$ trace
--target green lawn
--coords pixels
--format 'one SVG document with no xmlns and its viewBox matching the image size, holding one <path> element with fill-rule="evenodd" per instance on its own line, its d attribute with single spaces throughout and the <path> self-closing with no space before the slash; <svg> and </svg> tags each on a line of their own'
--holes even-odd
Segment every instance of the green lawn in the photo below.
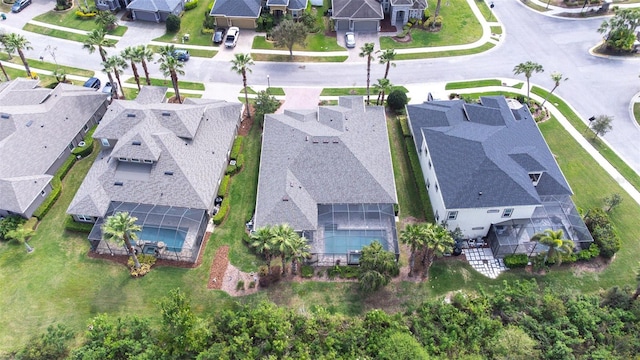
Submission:
<svg viewBox="0 0 640 360">
<path fill-rule="evenodd" d="M 251 53 L 252 59 L 256 61 L 286 62 L 344 62 L 349 56 L 298 56 L 294 55 L 292 59 L 287 55 L 264 54 L 256 53 Z"/>
<path fill-rule="evenodd" d="M 407 60 L 422 59 L 431 58 L 448 57 L 469 55 L 481 53 L 489 50 L 496 46 L 495 44 L 488 42 L 481 46 L 474 48 L 470 49 L 458 50 L 453 50 L 433 52 L 427 52 L 404 54 L 400 54 L 396 55 L 396 60 Z"/>
<path fill-rule="evenodd" d="M 23 28 L 23 30 L 44 35 L 57 38 L 83 43 L 88 37 L 87 35 L 79 34 L 61 30 L 49 28 L 37 25 L 27 23 Z"/>
<path fill-rule="evenodd" d="M 178 80 L 178 85 L 180 89 L 197 90 L 204 91 L 205 87 L 203 83 L 196 82 L 182 81 Z M 151 78 L 151 86 L 161 86 L 168 87 L 172 89 L 172 84 L 170 79 L 163 79 Z M 135 84 L 135 78 L 131 77 L 124 82 L 131 84 Z M 144 72 L 141 77 L 141 84 L 145 82 L 144 76 Z"/>
<path fill-rule="evenodd" d="M 98 28 L 98 26 L 93 19 L 87 19 L 81 18 L 75 15 L 76 8 L 62 12 L 50 11 L 32 18 L 34 20 L 54 25 L 87 31 L 91 31 Z M 127 31 L 127 27 L 121 25 L 113 30 L 108 32 L 108 34 L 116 36 L 122 36 Z"/>
<path fill-rule="evenodd" d="M 293 50 L 296 51 L 315 51 L 319 52 L 326 51 L 344 51 L 345 49 L 337 44 L 337 41 L 335 37 L 330 37 L 326 36 L 322 33 L 318 33 L 314 34 L 308 34 L 306 38 L 306 46 L 303 47 L 298 44 L 295 44 Z M 266 49 L 289 50 L 285 47 L 275 47 L 273 42 L 267 41 L 263 35 L 254 37 L 252 48 L 255 49 Z"/>
<path fill-rule="evenodd" d="M 40 82 L 39 81 L 39 86 L 44 87 L 51 87 L 55 84 L 57 84 L 57 80 L 52 76 L 38 74 Z M 6 67 L 4 68 L 11 79 L 15 79 L 20 77 L 23 78 L 27 78 L 25 69 L 17 69 Z M 82 81 L 70 81 L 74 85 L 82 86 L 85 83 Z M 0 76 L 4 82 L 4 77 L 0 72 Z"/>
<path fill-rule="evenodd" d="M 207 58 L 211 58 L 217 54 L 217 50 L 213 50 L 192 49 L 188 49 L 189 51 L 190 56 Z M 152 45 L 148 45 L 148 48 L 157 53 L 161 47 L 162 46 Z M 176 48 L 180 48 L 179 44 Z"/>
<path fill-rule="evenodd" d="M 502 84 L 499 79 L 481 79 L 481 80 L 454 82 L 447 83 L 445 86 L 445 90 L 463 89 L 470 88 L 484 87 L 493 86 L 501 86 Z"/>
<path fill-rule="evenodd" d="M 279 87 L 271 87 L 266 90 L 268 91 L 270 95 L 279 96 L 284 96 L 285 94 L 284 89 Z M 254 95 L 258 93 L 251 87 L 247 87 L 247 92 L 248 94 L 252 94 Z M 240 90 L 241 95 L 244 95 L 244 90 Z"/>
<path fill-rule="evenodd" d="M 412 42 L 404 43 L 394 41 L 391 37 L 385 36 L 380 37 L 380 45 L 382 49 L 396 48 L 394 49 L 456 45 L 472 43 L 480 39 L 482 35 L 482 27 L 465 0 L 449 0 L 451 6 L 442 6 L 440 14 L 443 18 L 443 25 L 441 30 L 437 32 L 432 32 L 416 29 L 411 29 Z M 427 2 L 432 15 L 435 11 L 436 1 Z"/>
<path fill-rule="evenodd" d="M 640 103 L 634 103 L 633 111 L 634 113 L 634 117 L 637 123 L 640 125 Z"/>
<path fill-rule="evenodd" d="M 181 25 L 180 30 L 176 33 L 168 33 L 153 40 L 155 41 L 179 44 L 183 43 L 182 41 L 184 34 L 189 34 L 189 39 L 187 43 L 191 45 L 212 46 L 212 38 L 213 34 L 209 33 L 202 33 L 202 26 L 207 6 L 214 1 L 212 0 L 199 2 L 197 8 L 184 12 L 181 18 Z"/>
<path fill-rule="evenodd" d="M 478 7 L 484 18 L 488 21 L 496 21 L 495 15 L 494 17 L 488 3 L 483 0 L 480 1 L 475 1 L 475 3 Z"/>
<path fill-rule="evenodd" d="M 27 58 L 27 62 L 32 70 L 37 73 L 37 70 L 44 70 L 53 71 L 57 69 L 61 69 L 65 71 L 67 75 L 74 75 L 86 77 L 90 77 L 94 76 L 95 72 L 93 71 L 78 68 L 61 65 L 57 65 L 53 63 L 32 59 Z M 10 62 L 16 64 L 23 65 L 21 59 L 15 54 L 13 55 L 11 61 L 6 53 L 0 53 L 0 60 Z M 20 76 L 25 76 L 26 72 L 24 70 Z M 6 69 L 9 70 L 8 66 Z M 48 58 L 50 56 L 47 54 Z"/>
<path fill-rule="evenodd" d="M 491 26 L 491 33 L 494 34 L 501 34 L 503 33 L 503 29 L 502 26 Z"/>
<path fill-rule="evenodd" d="M 347 87 L 345 88 L 323 88 L 322 92 L 321 92 L 320 96 L 334 96 L 353 95 L 357 95 L 366 96 L 367 92 L 366 87 L 353 87 L 349 88 Z M 392 91 L 395 90 L 399 90 L 406 93 L 409 91 L 403 86 L 395 86 Z M 370 95 L 377 95 L 374 90 L 372 85 L 370 88 Z"/>
<path fill-rule="evenodd" d="M 202 98 L 202 94 L 196 94 L 188 93 L 180 92 L 181 98 L 183 97 L 198 98 Z M 168 89 L 170 90 L 165 94 L 165 98 L 167 98 L 167 99 L 175 96 L 175 94 L 172 89 Z"/>
</svg>

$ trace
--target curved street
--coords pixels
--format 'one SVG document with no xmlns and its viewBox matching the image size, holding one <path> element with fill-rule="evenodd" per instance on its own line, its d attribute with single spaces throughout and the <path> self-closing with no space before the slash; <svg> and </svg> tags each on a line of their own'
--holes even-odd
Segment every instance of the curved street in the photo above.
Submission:
<svg viewBox="0 0 640 360">
<path fill-rule="evenodd" d="M 558 18 L 537 13 L 518 1 L 508 0 L 495 0 L 494 15 L 503 24 L 503 33 L 497 46 L 485 53 L 460 57 L 397 61 L 397 66 L 391 69 L 389 77 L 393 84 L 410 86 L 412 102 L 420 102 L 426 99 L 428 91 L 442 90 L 444 82 L 486 78 L 514 78 L 512 70 L 515 65 L 530 60 L 542 65 L 546 72 L 532 75 L 531 83 L 551 90 L 554 85 L 549 74 L 560 71 L 569 80 L 562 83 L 555 92 L 570 104 L 583 119 L 602 114 L 614 117 L 613 128 L 603 139 L 640 175 L 640 128 L 633 118 L 629 105 L 640 89 L 636 59 L 613 59 L 591 55 L 588 50 L 601 41 L 602 35 L 596 32 L 604 18 L 578 19 Z M 255 64 L 249 77 L 249 85 L 266 85 L 268 75 L 272 86 L 289 87 L 366 86 L 365 59 L 351 59 L 343 63 L 285 63 L 259 62 Z M 50 9 L 51 3 L 43 0 L 34 0 L 34 4 L 18 15 L 13 14 L 0 24 L 11 31 L 25 33 L 34 49 L 26 53 L 29 58 L 39 58 L 48 44 L 57 47 L 56 60 L 61 64 L 100 71 L 99 57 L 95 54 L 91 55 L 78 43 L 26 32 L 19 30 L 29 18 Z M 224 88 L 230 100 L 236 98 L 238 93 L 227 89 L 241 90 L 241 78 L 230 70 L 229 58 L 231 50 L 221 49 L 220 53 L 211 59 L 193 57 L 185 67 L 186 74 L 179 78 L 183 80 L 204 82 L 207 89 Z M 129 29 L 116 48 L 108 51 L 117 52 L 130 45 L 147 43 L 164 32 L 164 25 L 137 23 L 126 23 Z M 373 63 L 371 79 L 381 78 L 385 67 Z M 156 64 L 151 69 L 160 77 Z M 526 81 L 522 74 L 518 80 Z M 480 19 L 486 28 L 485 19 Z M 234 52 L 242 51 L 239 46 Z"/>
</svg>

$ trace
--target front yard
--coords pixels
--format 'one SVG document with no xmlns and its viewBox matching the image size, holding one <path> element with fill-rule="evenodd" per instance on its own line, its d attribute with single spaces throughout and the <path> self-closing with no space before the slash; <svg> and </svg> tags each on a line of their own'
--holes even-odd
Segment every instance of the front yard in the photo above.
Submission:
<svg viewBox="0 0 640 360">
<path fill-rule="evenodd" d="M 55 11 L 50 11 L 32 18 L 34 20 L 50 24 L 79 30 L 90 31 L 99 28 L 93 18 L 81 18 L 75 15 L 75 11 L 79 8 L 75 7 L 66 11 L 59 12 Z M 122 36 L 127 30 L 127 26 L 120 25 L 106 34 L 117 36 Z"/>
</svg>

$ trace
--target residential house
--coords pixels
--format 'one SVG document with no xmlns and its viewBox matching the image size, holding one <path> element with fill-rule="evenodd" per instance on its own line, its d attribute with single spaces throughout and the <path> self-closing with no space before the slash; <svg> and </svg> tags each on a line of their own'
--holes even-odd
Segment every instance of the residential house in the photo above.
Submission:
<svg viewBox="0 0 640 360">
<path fill-rule="evenodd" d="M 136 20 L 156 22 L 162 22 L 166 21 L 167 17 L 172 14 L 178 16 L 184 11 L 185 4 L 185 0 L 131 0 L 125 8 L 130 11 L 132 19 Z"/>
<path fill-rule="evenodd" d="M 390 22 L 392 26 L 404 26 L 404 24 L 408 23 L 409 19 L 422 19 L 424 11 L 427 7 L 427 0 L 390 0 L 390 8 L 385 8 L 385 12 L 388 11 L 390 18 Z M 385 0 L 388 4 L 389 0 Z"/>
<path fill-rule="evenodd" d="M 52 191 L 52 179 L 58 169 L 70 155 L 72 149 L 82 142 L 87 131 L 101 119 L 107 108 L 107 95 L 88 88 L 60 83 L 53 89 L 38 87 L 38 80 L 18 79 L 12 81 L 0 83 L 0 217 L 15 214 L 29 218 Z"/>
<path fill-rule="evenodd" d="M 258 227 L 287 223 L 308 240 L 312 246 L 313 262 L 321 265 L 358 264 L 361 248 L 376 240 L 381 242 L 385 249 L 398 253 L 394 206 L 397 200 L 384 108 L 380 106 L 365 106 L 362 96 L 342 96 L 337 106 L 321 106 L 316 110 L 285 110 L 283 114 L 271 114 L 265 116 L 254 226 Z"/>
<path fill-rule="evenodd" d="M 502 96 L 481 97 L 480 103 L 469 104 L 461 100 L 441 101 L 429 101 L 419 105 L 407 105 L 408 119 L 436 221 L 445 223 L 451 231 L 459 227 L 465 237 L 473 243 L 483 244 L 485 238 L 497 257 L 513 253 L 527 253 L 532 255 L 547 249 L 531 239 L 534 235 L 547 229 L 562 230 L 567 238 L 573 240 L 578 248 L 583 248 L 593 241 L 571 199 L 572 192 L 528 109 L 515 101 L 508 101 Z"/>
<path fill-rule="evenodd" d="M 384 17 L 383 4 L 376 0 L 332 0 L 332 14 L 331 18 L 334 22 L 334 27 L 336 31 L 376 32 L 380 30 L 380 22 Z"/>
<path fill-rule="evenodd" d="M 224 27 L 229 27 L 233 26 L 248 29 L 255 29 L 257 25 L 257 20 L 261 13 L 262 7 L 261 0 L 216 0 L 213 7 L 210 12 L 210 16 L 214 17 L 217 26 Z"/>
<path fill-rule="evenodd" d="M 166 88 L 143 87 L 136 101 L 114 100 L 94 134 L 96 141 L 101 144 L 102 149 L 67 210 L 76 221 L 94 223 L 89 239 L 94 250 L 100 253 L 127 253 L 124 249 L 102 240 L 101 226 L 105 218 L 117 212 L 128 212 L 137 219 L 142 228 L 136 250 L 162 258 L 186 262 L 196 262 L 209 218 L 215 211 L 217 190 L 228 163 L 228 154 L 240 122 L 241 104 L 216 100 L 187 98 L 183 104 L 164 103 Z"/>
<path fill-rule="evenodd" d="M 280 17 L 286 14 L 290 14 L 294 20 L 295 19 L 301 16 L 306 8 L 309 0 L 267 0 L 266 4 L 269 9 L 270 13 L 276 17 Z"/>
</svg>

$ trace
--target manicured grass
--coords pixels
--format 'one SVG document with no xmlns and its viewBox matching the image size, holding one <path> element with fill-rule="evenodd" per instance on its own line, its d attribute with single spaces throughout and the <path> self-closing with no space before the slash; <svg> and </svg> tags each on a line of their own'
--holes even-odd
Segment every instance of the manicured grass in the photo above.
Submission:
<svg viewBox="0 0 640 360">
<path fill-rule="evenodd" d="M 90 77 L 94 76 L 95 72 L 93 71 L 78 68 L 61 65 L 57 65 L 53 63 L 32 59 L 27 58 L 28 63 L 30 67 L 33 71 L 37 73 L 37 70 L 44 70 L 53 71 L 57 69 L 63 69 L 67 75 L 74 75 L 86 77 Z M 0 53 L 0 60 L 10 62 L 16 64 L 23 65 L 21 59 L 15 54 L 13 55 L 11 61 L 6 53 Z M 23 71 L 21 76 L 25 76 L 26 72 Z"/>
<path fill-rule="evenodd" d="M 545 7 L 547 6 L 542 6 L 530 1 L 522 1 L 526 6 L 530 7 L 530 8 L 539 12 L 545 12 L 550 10 Z"/>
<path fill-rule="evenodd" d="M 589 141 L 610 164 L 628 181 L 638 190 L 640 191 L 640 176 L 630 167 L 612 150 L 601 141 L 597 139 L 593 139 L 592 132 L 576 113 L 572 111 L 569 106 L 553 94 L 548 96 L 548 101 L 554 104 L 565 116 L 570 123 L 582 134 L 588 133 L 588 136 L 585 136 Z M 547 91 L 533 85 L 531 92 L 544 98 L 548 95 Z"/>
<path fill-rule="evenodd" d="M 470 49 L 458 50 L 453 50 L 433 52 L 427 52 L 404 54 L 400 54 L 396 55 L 396 60 L 407 60 L 422 59 L 431 58 L 448 57 L 469 55 L 481 53 L 489 50 L 496 46 L 495 44 L 488 42 L 481 46 L 474 48 Z"/>
<path fill-rule="evenodd" d="M 75 8 L 62 12 L 50 11 L 32 18 L 34 20 L 50 24 L 79 30 L 90 31 L 99 28 L 94 19 L 87 19 L 81 18 L 75 15 L 76 7 Z M 127 27 L 121 25 L 113 30 L 108 32 L 108 34 L 116 36 L 122 36 L 127 31 Z"/>
<path fill-rule="evenodd" d="M 483 79 L 481 80 L 468 81 L 458 82 L 453 82 L 445 84 L 445 90 L 464 89 L 468 88 L 472 88 L 492 86 L 501 86 L 502 84 L 499 79 Z"/>
<path fill-rule="evenodd" d="M 271 87 L 266 90 L 268 91 L 270 95 L 279 96 L 284 96 L 285 94 L 284 89 L 279 87 Z M 247 92 L 248 94 L 252 94 L 254 95 L 258 93 L 251 87 L 247 87 Z M 239 92 L 243 95 L 244 95 L 244 89 Z"/>
<path fill-rule="evenodd" d="M 521 88 L 525 85 L 523 84 L 525 83 L 521 82 L 516 84 L 510 87 L 513 87 L 511 88 L 521 89 L 523 89 Z"/>
<path fill-rule="evenodd" d="M 192 49 L 188 49 L 189 51 L 190 56 L 196 57 L 211 58 L 217 54 L 217 50 L 213 50 Z M 162 46 L 152 45 L 148 45 L 149 48 L 153 51 L 157 53 L 161 47 Z M 175 46 L 178 50 L 181 46 Z"/>
<path fill-rule="evenodd" d="M 503 32 L 503 28 L 500 26 L 491 26 L 491 33 L 494 34 L 502 34 Z"/>
<path fill-rule="evenodd" d="M 298 44 L 295 44 L 293 50 L 296 51 L 316 51 L 320 52 L 325 51 L 344 51 L 345 49 L 337 44 L 337 41 L 335 37 L 328 37 L 323 34 L 319 33 L 317 34 L 308 34 L 306 40 L 306 46 L 303 47 Z M 274 42 L 268 41 L 263 35 L 254 37 L 252 48 L 255 49 L 283 50 L 288 51 L 287 47 L 275 47 Z"/>
<path fill-rule="evenodd" d="M 202 94 L 198 94 L 186 93 L 182 92 L 180 93 L 181 97 L 200 98 L 202 98 Z M 165 98 L 167 98 L 167 99 L 175 96 L 175 93 L 171 90 L 173 89 L 169 89 L 169 91 L 165 94 Z"/>
<path fill-rule="evenodd" d="M 633 111 L 634 113 L 634 117 L 637 123 L 640 125 L 640 103 L 634 103 Z"/>
<path fill-rule="evenodd" d="M 292 60 L 288 55 L 262 54 L 258 53 L 251 53 L 251 57 L 256 61 L 288 62 L 344 62 L 349 56 L 300 56 L 294 55 Z"/>
<path fill-rule="evenodd" d="M 449 0 L 451 6 L 442 6 L 440 14 L 443 18 L 443 25 L 440 31 L 436 32 L 432 32 L 416 29 L 411 30 L 412 41 L 405 43 L 395 42 L 391 37 L 386 36 L 380 37 L 380 47 L 383 49 L 389 49 L 416 48 L 464 44 L 471 43 L 480 39 L 482 35 L 482 27 L 465 0 Z M 430 1 L 428 6 L 432 14 L 435 13 L 436 1 Z"/>
<path fill-rule="evenodd" d="M 203 83 L 195 82 L 182 81 L 178 81 L 178 85 L 180 89 L 197 90 L 204 91 L 205 87 Z M 172 84 L 170 79 L 164 79 L 150 78 L 152 86 L 161 86 L 168 87 L 172 90 Z M 125 81 L 126 83 L 135 84 L 135 79 L 132 77 Z M 144 74 L 142 74 L 141 83 L 145 82 L 144 78 Z"/>
<path fill-rule="evenodd" d="M 184 34 L 189 34 L 189 39 L 186 43 L 191 45 L 212 46 L 212 38 L 213 34 L 209 33 L 202 33 L 202 25 L 205 18 L 205 13 L 208 6 L 213 0 L 203 1 L 199 2 L 197 8 L 184 12 L 181 18 L 181 26 L 178 33 L 168 33 L 158 38 L 154 39 L 154 41 L 164 42 L 178 44 L 182 44 L 182 41 Z M 161 27 L 165 25 L 157 25 Z"/>
<path fill-rule="evenodd" d="M 366 96 L 367 92 L 366 87 L 354 87 L 348 88 L 324 88 L 319 96 L 333 96 L 354 95 L 362 95 Z M 406 93 L 409 91 L 403 86 L 397 86 L 392 88 L 395 90 L 399 90 Z M 373 87 L 370 87 L 370 95 L 378 95 L 374 91 Z"/>
<path fill-rule="evenodd" d="M 488 3 L 483 0 L 480 1 L 476 1 L 474 2 L 478 7 L 484 18 L 488 21 L 496 21 L 495 15 L 494 17 Z"/>
<path fill-rule="evenodd" d="M 124 88 L 125 98 L 128 100 L 134 100 L 137 96 L 139 92 L 140 91 L 136 88 L 130 88 L 126 87 Z"/>
<path fill-rule="evenodd" d="M 87 35 L 79 34 L 61 30 L 44 27 L 27 23 L 23 28 L 23 30 L 32 32 L 52 37 L 64 39 L 78 42 L 83 43 L 88 37 Z"/>
</svg>

